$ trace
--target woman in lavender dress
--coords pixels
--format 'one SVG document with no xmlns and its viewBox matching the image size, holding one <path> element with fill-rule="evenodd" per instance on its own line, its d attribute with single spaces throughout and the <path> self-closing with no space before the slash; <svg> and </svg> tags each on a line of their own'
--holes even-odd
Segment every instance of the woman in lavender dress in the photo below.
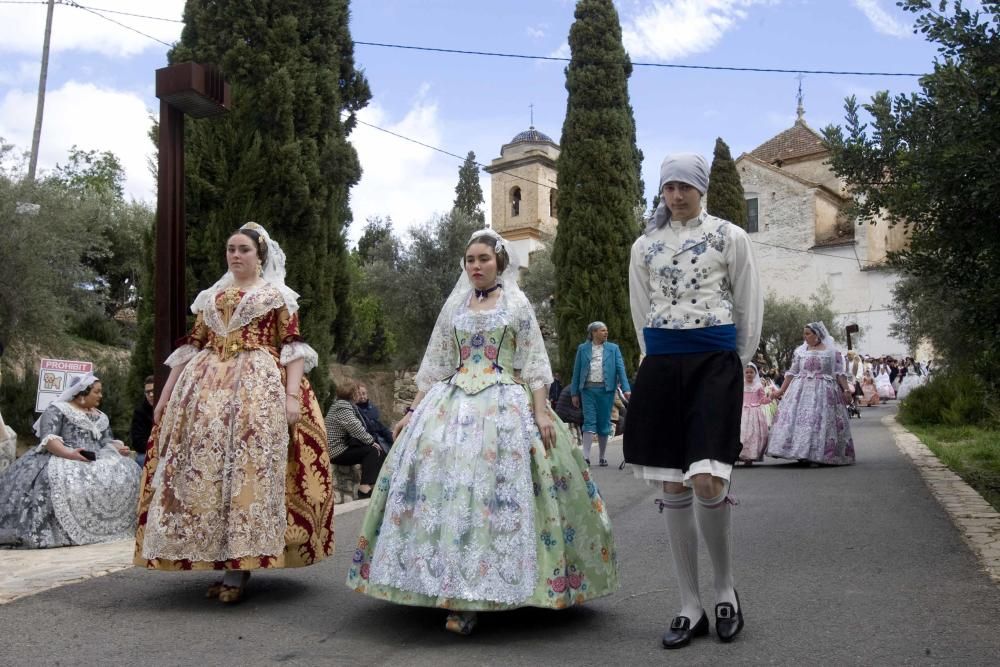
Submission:
<svg viewBox="0 0 1000 667">
<path fill-rule="evenodd" d="M 771 429 L 767 453 L 771 456 L 828 465 L 843 465 L 855 463 L 855 453 L 846 406 L 852 398 L 846 376 L 846 366 L 843 355 L 833 346 L 833 341 L 822 321 L 807 324 L 803 331 L 804 344 L 796 350 L 791 368 L 786 372 L 784 382 L 775 397 L 782 399 L 775 421 Z"/>
</svg>

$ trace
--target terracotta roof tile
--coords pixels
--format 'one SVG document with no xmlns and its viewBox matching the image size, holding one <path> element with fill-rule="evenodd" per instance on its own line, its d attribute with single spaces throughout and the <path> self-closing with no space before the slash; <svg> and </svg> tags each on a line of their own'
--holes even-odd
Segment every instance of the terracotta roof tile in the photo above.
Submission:
<svg viewBox="0 0 1000 667">
<path fill-rule="evenodd" d="M 826 148 L 822 145 L 822 137 L 802 120 L 797 120 L 791 128 L 780 133 L 762 144 L 750 152 L 752 156 L 769 164 L 826 152 Z"/>
</svg>

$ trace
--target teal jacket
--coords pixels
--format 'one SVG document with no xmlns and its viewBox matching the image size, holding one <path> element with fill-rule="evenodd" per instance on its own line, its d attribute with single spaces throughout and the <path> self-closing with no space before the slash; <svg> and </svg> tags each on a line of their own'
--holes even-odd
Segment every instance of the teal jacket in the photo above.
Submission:
<svg viewBox="0 0 1000 667">
<path fill-rule="evenodd" d="M 624 392 L 631 392 L 623 359 L 619 346 L 610 342 L 604 342 L 603 370 L 605 391 L 614 391 L 619 384 Z M 578 346 L 574 364 L 572 380 L 570 384 L 570 395 L 579 395 L 587 381 L 589 373 L 593 345 L 589 340 Z"/>
</svg>

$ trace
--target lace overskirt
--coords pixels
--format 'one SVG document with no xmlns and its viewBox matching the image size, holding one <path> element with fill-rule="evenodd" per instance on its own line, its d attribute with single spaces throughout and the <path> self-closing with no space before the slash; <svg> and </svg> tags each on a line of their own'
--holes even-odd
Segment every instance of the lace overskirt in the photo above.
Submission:
<svg viewBox="0 0 1000 667">
<path fill-rule="evenodd" d="M 495 385 L 472 396 L 447 383 L 438 383 L 430 390 L 392 450 L 375 487 L 348 577 L 347 586 L 378 598 L 409 605 L 485 610 L 530 606 L 561 608 L 612 592 L 619 586 L 614 546 L 605 505 L 567 428 L 556 416 L 558 442 L 551 451 L 544 450 L 530 410 L 528 392 L 520 385 Z"/>
<path fill-rule="evenodd" d="M 330 466 L 322 417 L 316 398 L 304 377 L 300 385 L 301 420 L 290 435 L 285 413 L 284 371 L 273 354 L 261 349 L 245 351 L 226 360 L 210 349 L 201 351 L 184 368 L 165 410 L 161 425 L 154 429 L 145 468 L 135 564 L 157 569 L 247 569 L 309 565 L 330 555 L 333 550 L 333 503 Z"/>
</svg>

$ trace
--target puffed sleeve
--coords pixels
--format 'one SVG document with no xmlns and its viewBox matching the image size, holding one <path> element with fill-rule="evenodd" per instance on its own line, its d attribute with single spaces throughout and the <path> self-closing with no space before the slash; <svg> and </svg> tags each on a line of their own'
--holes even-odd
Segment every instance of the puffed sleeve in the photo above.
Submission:
<svg viewBox="0 0 1000 667">
<path fill-rule="evenodd" d="M 278 334 L 280 349 L 280 365 L 285 366 L 299 359 L 304 359 L 304 372 L 309 372 L 318 365 L 318 353 L 301 338 L 298 313 L 290 313 L 285 305 L 278 312 Z"/>
<path fill-rule="evenodd" d="M 514 356 L 514 369 L 520 372 L 521 378 L 528 386 L 533 391 L 552 383 L 552 377 L 551 368 L 541 332 L 532 307 L 525 298 L 512 309 L 512 314 L 515 319 L 515 338 L 516 346 Z"/>
<path fill-rule="evenodd" d="M 801 371 L 801 357 L 800 353 L 796 350 L 794 354 L 793 359 L 792 366 L 785 372 L 785 376 L 796 377 Z"/>
<path fill-rule="evenodd" d="M 629 270 L 629 295 L 631 314 L 641 354 L 646 354 L 645 342 L 643 332 L 651 304 L 649 292 L 649 277 L 648 268 L 644 260 L 643 237 L 641 237 L 634 242 L 631 251 Z"/>
<path fill-rule="evenodd" d="M 100 444 L 102 447 L 107 445 L 115 441 L 111 427 L 109 426 L 102 431 L 100 438 Z"/>
<path fill-rule="evenodd" d="M 748 234 L 737 226 L 730 224 L 727 229 L 729 241 L 726 245 L 726 257 L 728 265 L 728 274 L 733 296 L 733 318 L 737 332 L 737 351 L 744 366 L 751 360 L 758 347 L 763 318 L 763 295 L 751 241 Z"/>
<path fill-rule="evenodd" d="M 446 303 L 439 314 L 426 349 L 415 379 L 419 391 L 427 392 L 434 384 L 451 376 L 455 373 L 458 359 L 458 352 L 453 323 L 453 307 Z"/>
<path fill-rule="evenodd" d="M 204 347 L 208 339 L 208 328 L 204 321 L 202 314 L 198 313 L 193 327 L 188 335 L 176 341 L 174 350 L 163 363 L 172 368 L 186 364 Z"/>
<path fill-rule="evenodd" d="M 57 407 L 50 405 L 43 413 L 35 424 L 35 433 L 40 439 L 37 449 L 39 451 L 45 450 L 48 442 L 53 439 L 61 439 L 64 417 Z"/>
</svg>

